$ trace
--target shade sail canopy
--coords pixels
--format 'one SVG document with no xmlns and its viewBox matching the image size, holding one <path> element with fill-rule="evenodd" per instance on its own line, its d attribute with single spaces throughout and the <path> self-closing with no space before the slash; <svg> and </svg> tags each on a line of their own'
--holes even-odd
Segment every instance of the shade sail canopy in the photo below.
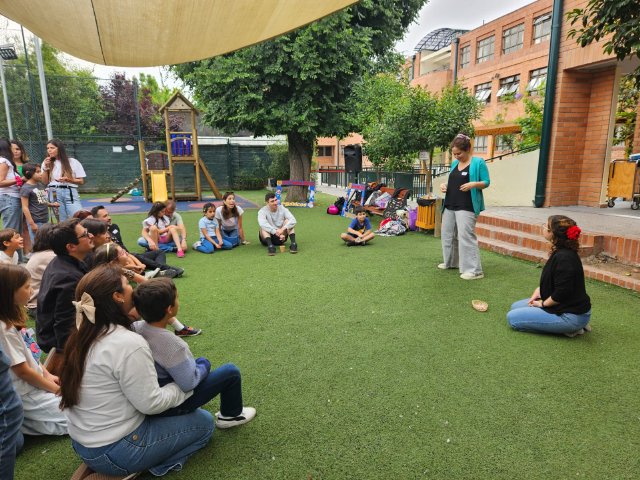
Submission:
<svg viewBox="0 0 640 480">
<path fill-rule="evenodd" d="M 357 0 L 94 0 L 0 0 L 0 13 L 23 26 L 53 46 L 76 57 L 98 64 L 128 67 L 141 67 L 174 64 L 203 59 L 230 52 L 280 35 L 337 11 L 356 2 Z"/>
</svg>

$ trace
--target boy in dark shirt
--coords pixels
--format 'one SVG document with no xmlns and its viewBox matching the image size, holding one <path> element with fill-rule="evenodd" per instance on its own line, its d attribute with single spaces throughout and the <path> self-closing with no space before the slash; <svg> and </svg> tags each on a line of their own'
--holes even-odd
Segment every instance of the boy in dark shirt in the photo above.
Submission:
<svg viewBox="0 0 640 480">
<path fill-rule="evenodd" d="M 357 206 L 354 211 L 356 217 L 350 224 L 346 233 L 341 234 L 341 238 L 348 246 L 361 245 L 365 246 L 367 241 L 371 241 L 375 236 L 372 230 L 371 224 L 367 216 L 366 212 L 362 206 Z"/>
</svg>

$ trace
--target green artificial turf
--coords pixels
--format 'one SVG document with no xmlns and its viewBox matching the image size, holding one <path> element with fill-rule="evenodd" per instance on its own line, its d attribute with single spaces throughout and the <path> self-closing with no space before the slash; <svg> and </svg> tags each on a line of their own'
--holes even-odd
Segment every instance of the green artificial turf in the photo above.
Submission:
<svg viewBox="0 0 640 480">
<path fill-rule="evenodd" d="M 349 220 L 324 213 L 330 197 L 320 195 L 317 209 L 295 209 L 299 254 L 280 253 L 270 258 L 257 240 L 256 209 L 247 210 L 243 220 L 250 245 L 210 255 L 189 251 L 183 260 L 170 255 L 169 263 L 185 267 L 185 277 L 175 280 L 180 293 L 180 321 L 204 330 L 204 334 L 187 340 L 195 356 L 206 355 L 214 365 L 232 361 L 242 369 L 245 404 L 257 407 L 258 417 L 250 424 L 227 431 L 216 431 L 210 445 L 190 459 L 182 472 L 166 475 L 178 479 L 497 479 L 636 478 L 640 475 L 639 294 L 590 280 L 586 286 L 593 302 L 592 333 L 574 339 L 514 332 L 506 325 L 505 314 L 511 302 L 531 295 L 541 271 L 533 264 L 482 251 L 485 280 L 463 282 L 456 272 L 435 269 L 441 259 L 440 240 L 419 232 L 395 238 L 376 238 L 369 247 L 347 247 L 338 239 Z M 18 459 L 16 479 L 68 479 L 80 462 L 66 439 L 30 439 Z M 143 215 L 114 215 L 133 251 Z M 196 238 L 198 213 L 184 213 L 192 243 Z M 489 302 L 489 312 L 479 314 L 470 307 L 472 298 Z M 261 204 L 263 192 L 241 194 Z M 219 408 L 217 399 L 206 407 L 214 413 Z"/>
</svg>

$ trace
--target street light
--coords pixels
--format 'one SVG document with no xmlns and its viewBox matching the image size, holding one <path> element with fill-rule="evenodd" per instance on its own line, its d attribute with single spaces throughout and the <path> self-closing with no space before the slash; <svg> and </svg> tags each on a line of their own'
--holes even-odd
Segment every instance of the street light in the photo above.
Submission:
<svg viewBox="0 0 640 480">
<path fill-rule="evenodd" d="M 3 45 L 0 45 L 0 78 L 2 89 L 8 129 L 9 138 L 13 138 L 13 135 L 11 117 L 9 107 L 9 101 L 6 86 L 4 72 L 4 60 L 14 60 L 18 59 L 17 53 L 13 44 L 7 44 Z"/>
</svg>

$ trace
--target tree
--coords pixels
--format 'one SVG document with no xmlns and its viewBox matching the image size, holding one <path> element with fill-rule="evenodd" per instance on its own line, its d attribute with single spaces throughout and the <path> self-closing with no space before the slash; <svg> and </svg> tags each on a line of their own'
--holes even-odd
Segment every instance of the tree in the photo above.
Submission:
<svg viewBox="0 0 640 480">
<path fill-rule="evenodd" d="M 546 87 L 546 81 L 541 83 L 536 90 L 537 96 L 528 96 L 523 99 L 524 105 L 525 115 L 515 120 L 521 126 L 521 133 L 516 148 L 520 150 L 535 145 L 540 144 L 542 135 L 542 125 L 544 109 L 544 102 Z"/>
<path fill-rule="evenodd" d="M 344 136 L 353 130 L 349 113 L 354 106 L 348 103 L 353 87 L 364 74 L 388 63 L 395 42 L 400 39 L 426 0 L 383 1 L 363 0 L 358 4 L 278 38 L 216 58 L 174 66 L 173 70 L 191 89 L 207 123 L 227 131 L 247 129 L 258 135 L 287 134 L 291 179 L 309 180 L 315 139 L 320 136 Z M 290 193 L 292 200 L 303 200 L 305 193 L 303 189 L 291 189 Z"/>
<path fill-rule="evenodd" d="M 570 38 L 577 38 L 577 42 L 583 47 L 602 39 L 606 39 L 603 45 L 604 52 L 608 54 L 615 54 L 618 60 L 623 60 L 628 57 L 640 57 L 640 9 L 637 0 L 589 0 L 585 8 L 577 8 L 567 13 L 567 18 L 571 21 L 571 25 L 578 24 L 578 28 L 572 28 L 568 34 Z M 634 71 L 634 80 L 640 87 L 640 66 Z"/>
<path fill-rule="evenodd" d="M 632 77 L 627 75 L 621 79 L 617 105 L 616 120 L 616 133 L 613 139 L 613 144 L 625 143 L 625 153 L 627 157 L 633 152 L 634 147 L 633 143 L 636 123 L 638 104 L 640 100 L 640 88 L 635 82 Z"/>
</svg>

